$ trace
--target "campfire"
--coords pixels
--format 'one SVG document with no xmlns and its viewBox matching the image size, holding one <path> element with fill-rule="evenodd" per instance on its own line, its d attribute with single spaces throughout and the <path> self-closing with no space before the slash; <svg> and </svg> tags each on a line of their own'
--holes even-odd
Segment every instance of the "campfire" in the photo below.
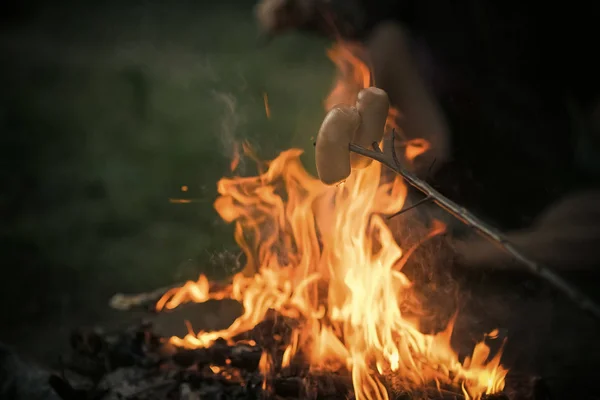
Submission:
<svg viewBox="0 0 600 400">
<path fill-rule="evenodd" d="M 345 370 L 351 379 L 354 396 L 358 399 L 381 400 L 390 398 L 383 380 L 392 380 L 405 391 L 429 385 L 455 387 L 468 399 L 477 399 L 503 390 L 506 371 L 500 364 L 500 352 L 490 359 L 490 348 L 484 343 L 478 343 L 472 354 L 461 363 L 450 345 L 452 323 L 442 332 L 431 335 L 421 333 L 417 319 L 409 316 L 404 310 L 411 302 L 411 282 L 401 270 L 410 253 L 399 247 L 383 218 L 403 208 L 407 190 L 400 176 L 384 183 L 379 162 L 354 172 L 344 184 L 337 187 L 329 187 L 307 174 L 300 161 L 301 150 L 292 149 L 282 153 L 274 160 L 259 166 L 259 176 L 226 178 L 218 182 L 219 197 L 214 206 L 223 220 L 235 223 L 235 239 L 248 258 L 245 270 L 233 278 L 232 284 L 219 290 L 212 290 L 206 277 L 167 292 L 157 304 L 157 310 L 172 309 L 185 302 L 204 302 L 210 299 L 232 298 L 243 304 L 245 313 L 223 331 L 190 333 L 183 338 L 172 337 L 169 341 L 176 346 L 193 349 L 210 347 L 218 339 L 234 346 L 239 336 L 255 328 L 272 311 L 289 321 L 289 335 L 273 348 L 263 350 L 259 365 L 267 387 L 269 374 L 288 368 L 299 358 L 311 372 L 325 373 Z M 342 71 L 342 78 L 327 101 L 328 108 L 342 102 L 354 104 L 358 90 L 371 86 L 369 69 L 346 47 L 340 46 L 329 52 Z M 413 145 L 408 150 L 412 159 L 416 153 Z M 443 232 L 439 226 L 431 235 Z M 394 122 L 394 112 L 388 120 Z"/>
<path fill-rule="evenodd" d="M 78 332 L 73 338 L 74 356 L 68 367 L 93 384 L 97 398 L 175 398 L 179 399 L 232 398 L 282 398 L 379 400 L 436 398 L 469 400 L 503 398 L 507 369 L 501 365 L 502 343 L 493 352 L 489 343 L 499 336 L 492 331 L 463 358 L 451 346 L 454 318 L 441 331 L 427 332 L 419 322 L 424 311 L 413 283 L 402 270 L 416 247 L 402 248 L 394 237 L 386 219 L 404 207 L 408 190 L 401 176 L 387 177 L 378 161 L 352 173 L 342 185 L 328 186 L 306 172 L 300 160 L 301 149 L 289 149 L 270 162 L 259 162 L 246 143 L 244 153 L 257 161 L 258 175 L 247 177 L 236 176 L 220 179 L 214 207 L 223 220 L 235 225 L 235 239 L 245 256 L 246 266 L 228 282 L 211 282 L 204 276 L 169 290 L 137 299 L 138 304 L 150 301 L 157 312 L 167 312 L 183 304 L 231 299 L 243 304 L 243 313 L 226 329 L 214 331 L 195 331 L 191 325 L 184 337 L 158 338 L 147 325 L 119 333 Z M 326 103 L 327 108 L 339 103 L 354 104 L 358 91 L 372 85 L 369 69 L 350 47 L 338 46 L 329 53 L 339 68 L 342 76 Z M 64 377 L 54 377 L 53 386 L 66 398 L 74 393 L 90 393 L 91 389 Z M 428 149 L 425 141 L 402 142 L 405 159 L 409 161 Z M 443 223 L 435 221 L 420 243 L 444 232 Z M 386 129 L 394 129 L 398 111 L 391 109 Z M 238 158 L 232 162 L 232 171 L 238 164 Z"/>
<path fill-rule="evenodd" d="M 173 345 L 190 349 L 210 348 L 218 339 L 233 347 L 248 332 L 254 329 L 273 312 L 285 321 L 288 333 L 277 341 L 275 348 L 263 349 L 259 364 L 267 388 L 271 372 L 285 370 L 297 362 L 305 364 L 309 372 L 323 373 L 347 371 L 356 399 L 382 400 L 390 398 L 384 381 L 389 379 L 404 390 L 410 391 L 426 386 L 459 388 L 466 399 L 479 399 L 485 394 L 493 394 L 503 389 L 506 371 L 500 364 L 500 352 L 490 359 L 490 348 L 484 343 L 477 344 L 471 356 L 461 363 L 450 345 L 452 323 L 442 332 L 431 335 L 421 333 L 417 319 L 403 310 L 412 303 L 411 281 L 401 272 L 406 259 L 405 252 L 396 243 L 382 216 L 392 214 L 403 206 L 406 189 L 399 177 L 388 183 L 380 182 L 381 167 L 377 162 L 353 174 L 343 186 L 330 188 L 306 173 L 299 160 L 300 150 L 288 150 L 266 165 L 267 169 L 257 177 L 221 179 L 215 207 L 223 219 L 236 224 L 236 240 L 249 259 L 244 272 L 234 277 L 231 285 L 214 290 L 204 276 L 166 293 L 157 304 L 157 310 L 172 309 L 186 302 L 204 302 L 211 299 L 231 298 L 244 304 L 244 313 L 228 328 L 222 331 L 190 333 L 183 338 L 174 337 L 169 340 Z M 442 232 L 442 227 L 430 235 Z"/>
</svg>

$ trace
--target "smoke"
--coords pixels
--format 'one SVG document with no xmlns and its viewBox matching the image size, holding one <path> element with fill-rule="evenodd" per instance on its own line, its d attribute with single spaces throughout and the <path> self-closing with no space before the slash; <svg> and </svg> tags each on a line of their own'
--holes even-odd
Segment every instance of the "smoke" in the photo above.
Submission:
<svg viewBox="0 0 600 400">
<path fill-rule="evenodd" d="M 233 94 L 214 91 L 213 94 L 215 100 L 223 106 L 223 115 L 220 122 L 219 136 L 220 148 L 223 155 L 231 160 L 233 165 L 234 160 L 238 160 L 239 164 L 236 165 L 236 170 L 243 174 L 245 167 L 244 158 L 240 156 L 239 152 L 241 148 L 241 140 L 240 129 L 247 123 L 244 113 L 240 112 L 237 100 Z"/>
</svg>

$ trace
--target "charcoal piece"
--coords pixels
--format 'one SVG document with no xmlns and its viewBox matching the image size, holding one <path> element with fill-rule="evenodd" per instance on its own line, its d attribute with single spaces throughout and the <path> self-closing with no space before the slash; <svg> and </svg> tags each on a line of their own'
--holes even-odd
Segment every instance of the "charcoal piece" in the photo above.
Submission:
<svg viewBox="0 0 600 400">
<path fill-rule="evenodd" d="M 256 395 L 249 393 L 246 387 L 237 385 L 239 386 L 230 386 L 226 388 L 226 398 L 234 400 L 249 400 L 256 397 Z"/>
<path fill-rule="evenodd" d="M 109 349 L 107 349 L 105 354 L 109 369 L 114 369 L 133 366 L 142 359 L 142 356 L 137 355 L 134 351 L 134 349 L 131 343 L 125 342 L 118 342 L 117 344 Z"/>
<path fill-rule="evenodd" d="M 248 346 L 244 345 L 238 345 L 233 348 L 231 352 L 230 357 L 231 366 L 242 369 L 251 372 L 257 371 L 258 367 L 262 353 L 262 349 L 255 347 Z"/>
<path fill-rule="evenodd" d="M 198 392 L 202 400 L 225 400 L 225 391 L 223 387 L 219 384 L 213 384 L 211 385 L 202 387 Z"/>
<path fill-rule="evenodd" d="M 107 371 L 107 366 L 104 359 L 97 357 L 92 357 L 76 352 L 69 354 L 62 358 L 62 364 L 67 368 L 75 372 L 80 375 L 87 377 L 95 381 L 97 381 L 101 379 Z"/>
<path fill-rule="evenodd" d="M 178 383 L 176 381 L 160 378 L 145 380 L 137 382 L 123 382 L 118 386 L 107 392 L 107 394 L 100 399 L 104 400 L 129 400 L 162 399 L 169 398 L 169 394 L 175 390 Z"/>
<path fill-rule="evenodd" d="M 178 400 L 201 400 L 200 393 L 199 393 L 191 388 L 189 384 L 185 383 L 184 383 L 180 385 L 179 390 L 179 395 Z"/>
<path fill-rule="evenodd" d="M 247 376 L 246 381 L 246 386 L 248 390 L 248 392 L 256 395 L 259 397 L 263 396 L 262 389 L 262 382 L 263 380 L 261 375 L 257 373 L 252 373 Z"/>
<path fill-rule="evenodd" d="M 422 388 L 424 389 L 407 392 L 398 393 L 394 397 L 395 400 L 418 400 L 422 399 L 439 400 L 465 400 L 465 397 L 461 391 L 432 388 Z M 509 397 L 502 393 L 497 394 L 483 395 L 480 400 L 509 400 Z"/>
<path fill-rule="evenodd" d="M 285 398 L 302 398 L 331 399 L 346 398 L 352 394 L 352 383 L 350 377 L 333 373 L 331 374 L 321 374 L 314 376 L 310 376 L 304 379 L 299 377 L 284 377 L 278 376 L 273 380 L 272 385 L 273 391 L 275 395 Z"/>
<path fill-rule="evenodd" d="M 328 374 L 324 374 L 313 377 L 309 379 L 316 384 L 318 398 L 329 398 L 330 396 L 337 395 L 341 396 L 345 398 L 352 390 L 352 381 L 350 376 L 341 375 L 333 373 Z"/>
<path fill-rule="evenodd" d="M 86 390 L 76 389 L 66 380 L 59 376 L 54 374 L 49 377 L 48 383 L 50 386 L 62 400 L 86 400 L 88 396 Z"/>
<path fill-rule="evenodd" d="M 210 363 L 217 365 L 225 365 L 230 356 L 231 351 L 231 347 L 227 343 L 225 340 L 219 339 L 212 344 L 208 349 L 208 355 L 210 359 Z"/>
<path fill-rule="evenodd" d="M 106 344 L 103 336 L 101 330 L 79 328 L 72 332 L 70 338 L 70 345 L 74 350 L 83 354 L 94 355 L 100 353 Z"/>
<path fill-rule="evenodd" d="M 403 393 L 399 394 L 394 397 L 395 400 L 419 400 L 423 399 L 432 400 L 465 400 L 464 396 L 461 394 L 453 392 L 441 392 L 433 391 L 427 394 L 420 391 L 409 393 Z"/>
<path fill-rule="evenodd" d="M 299 321 L 282 316 L 271 310 L 267 315 L 264 320 L 257 325 L 250 331 L 235 338 L 236 340 L 239 339 L 252 340 L 259 346 L 263 348 L 276 348 L 283 344 L 290 342 L 290 338 L 293 331 L 299 324 Z"/>
<path fill-rule="evenodd" d="M 131 351 L 135 354 L 142 356 L 146 354 L 147 350 L 151 348 L 156 345 L 156 341 L 153 339 L 153 335 L 149 331 L 141 330 L 136 332 L 133 336 L 131 343 Z"/>
<path fill-rule="evenodd" d="M 146 346 L 145 341 L 148 335 L 138 332 L 128 332 L 116 336 L 109 342 L 109 346 L 106 350 L 107 355 L 112 368 L 127 367 L 132 366 L 144 359 L 147 355 Z"/>
<path fill-rule="evenodd" d="M 166 361 L 157 354 L 148 354 L 144 357 L 140 358 L 136 360 L 136 365 L 143 368 L 151 370 L 151 369 L 155 369 L 160 368 L 160 366 Z"/>
<path fill-rule="evenodd" d="M 279 371 L 279 375 L 287 377 L 303 377 L 308 375 L 310 370 L 310 363 L 306 356 L 302 351 L 298 351 L 294 356 L 291 361 L 290 365 L 283 368 Z M 278 360 L 282 360 L 283 354 L 278 357 Z"/>
<path fill-rule="evenodd" d="M 237 369 L 228 367 L 220 367 L 212 366 L 203 368 L 200 372 L 200 379 L 195 381 L 200 383 L 199 387 L 201 387 L 205 384 L 218 385 L 221 387 L 237 386 L 244 383 L 244 379 Z"/>
<path fill-rule="evenodd" d="M 141 362 L 149 362 L 145 350 L 137 340 L 135 334 L 129 331 L 125 331 L 110 335 L 104 333 L 98 329 L 83 329 L 81 328 L 74 331 L 71 336 L 71 346 L 74 351 L 65 361 L 71 369 L 88 376 L 97 376 L 107 371 L 123 367 L 129 367 Z"/>
<path fill-rule="evenodd" d="M 284 397 L 292 397 L 297 398 L 301 395 L 304 390 L 305 383 L 301 378 L 297 377 L 291 377 L 287 378 L 283 378 L 275 379 L 273 383 L 273 387 L 275 394 Z"/>
<path fill-rule="evenodd" d="M 188 368 L 194 365 L 203 366 L 207 364 L 212 361 L 210 357 L 209 351 L 206 349 L 193 349 L 195 350 L 182 349 L 173 354 L 171 358 L 176 365 L 182 368 Z"/>
<path fill-rule="evenodd" d="M 90 378 L 79 374 L 72 370 L 63 368 L 65 366 L 61 364 L 59 374 L 52 374 L 68 382 L 70 386 L 74 388 L 75 390 L 84 392 L 92 390 L 95 386 L 95 382 Z"/>
<path fill-rule="evenodd" d="M 143 369 L 136 367 L 130 367 L 128 368 L 119 368 L 104 375 L 103 379 L 97 385 L 99 390 L 108 390 L 115 391 L 125 387 L 134 386 L 144 382 L 147 378 L 148 372 Z"/>
</svg>

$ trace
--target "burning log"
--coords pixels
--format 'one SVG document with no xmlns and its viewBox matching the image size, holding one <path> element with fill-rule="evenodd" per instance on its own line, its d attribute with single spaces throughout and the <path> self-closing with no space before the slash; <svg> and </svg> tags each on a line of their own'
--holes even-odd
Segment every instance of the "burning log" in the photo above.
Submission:
<svg viewBox="0 0 600 400">
<path fill-rule="evenodd" d="M 114 309 L 122 311 L 127 311 L 137 309 L 149 311 L 156 311 L 156 304 L 166 293 L 184 286 L 189 282 L 183 282 L 185 283 L 176 284 L 150 291 L 134 294 L 116 293 L 109 301 L 109 306 Z M 211 281 L 209 284 L 208 291 L 213 292 L 221 292 L 232 283 L 230 282 L 215 282 Z"/>
</svg>

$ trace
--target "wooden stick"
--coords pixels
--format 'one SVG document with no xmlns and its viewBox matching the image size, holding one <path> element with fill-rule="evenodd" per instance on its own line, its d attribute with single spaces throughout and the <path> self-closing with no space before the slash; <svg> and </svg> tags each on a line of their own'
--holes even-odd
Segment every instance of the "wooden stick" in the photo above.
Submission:
<svg viewBox="0 0 600 400">
<path fill-rule="evenodd" d="M 411 205 L 407 207 L 402 209 L 395 213 L 387 217 L 388 220 L 405 213 L 426 203 L 433 201 L 434 199 L 428 196 Z"/>
<path fill-rule="evenodd" d="M 380 150 L 378 145 L 374 145 L 374 150 L 370 150 L 354 144 L 349 145 L 350 151 L 375 160 L 402 176 L 407 183 L 419 190 L 439 206 L 459 220 L 496 244 L 504 251 L 508 253 L 535 275 L 539 277 L 567 296 L 582 309 L 589 312 L 595 317 L 600 319 L 600 306 L 549 268 L 536 262 L 523 254 L 510 243 L 500 231 L 484 222 L 464 208 L 460 206 L 441 194 L 430 185 L 402 166 L 399 161 L 395 149 L 395 141 L 396 131 L 384 137 L 384 151 Z"/>
<path fill-rule="evenodd" d="M 153 290 L 149 292 L 145 292 L 134 294 L 128 294 L 118 293 L 112 296 L 109 302 L 109 306 L 113 309 L 121 311 L 141 310 L 150 311 L 156 311 L 155 308 L 156 304 L 164 294 L 173 289 L 182 287 L 188 282 L 183 282 Z M 209 292 L 214 292 L 222 290 L 232 283 L 232 278 L 230 277 L 221 281 L 209 281 Z"/>
<path fill-rule="evenodd" d="M 128 311 L 134 309 L 145 309 L 147 310 L 152 306 L 168 291 L 174 288 L 183 286 L 186 283 L 182 283 L 157 289 L 150 292 L 144 292 L 136 294 L 128 294 L 118 293 L 112 296 L 109 302 L 111 308 L 122 311 Z"/>
</svg>

